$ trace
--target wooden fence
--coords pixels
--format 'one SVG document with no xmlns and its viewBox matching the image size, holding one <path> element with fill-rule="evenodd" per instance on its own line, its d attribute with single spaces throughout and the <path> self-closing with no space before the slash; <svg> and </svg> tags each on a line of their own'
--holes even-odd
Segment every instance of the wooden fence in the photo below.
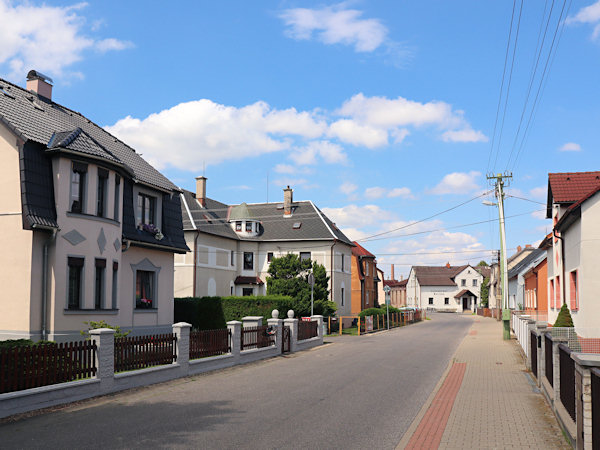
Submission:
<svg viewBox="0 0 600 450">
<path fill-rule="evenodd" d="M 114 359 L 114 368 L 115 372 L 120 372 L 141 369 L 148 367 L 166 364 L 172 364 L 176 359 L 175 345 L 177 338 L 173 333 L 164 334 L 140 336 L 115 338 Z"/>
<path fill-rule="evenodd" d="M 318 335 L 318 323 L 315 321 L 305 321 L 303 320 L 298 322 L 298 340 L 304 340 L 319 336 Z"/>
<path fill-rule="evenodd" d="M 275 334 L 269 335 L 268 332 L 269 326 L 257 326 L 255 327 L 243 327 L 242 331 L 241 350 L 244 350 L 252 348 L 261 348 L 270 346 L 275 344 Z"/>
<path fill-rule="evenodd" d="M 190 334 L 190 340 L 189 359 L 195 359 L 225 354 L 231 352 L 231 345 L 230 343 L 231 333 L 229 329 L 219 329 L 215 330 L 192 331 Z"/>
<path fill-rule="evenodd" d="M 47 343 L 40 345 L 0 349 L 0 393 L 10 392 L 92 377 L 96 375 L 96 344 L 90 341 L 80 341 L 65 343 Z"/>
</svg>

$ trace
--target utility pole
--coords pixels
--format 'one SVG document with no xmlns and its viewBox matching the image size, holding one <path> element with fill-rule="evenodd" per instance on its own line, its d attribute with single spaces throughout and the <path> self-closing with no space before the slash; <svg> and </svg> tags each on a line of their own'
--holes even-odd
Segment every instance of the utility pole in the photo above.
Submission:
<svg viewBox="0 0 600 450">
<path fill-rule="evenodd" d="M 499 173 L 495 175 L 491 174 L 486 177 L 495 187 L 495 195 L 497 199 L 497 203 L 499 214 L 500 242 L 500 261 L 502 288 L 502 309 L 503 331 L 503 338 L 506 340 L 510 339 L 510 312 L 508 300 L 508 281 L 507 276 L 508 272 L 507 267 L 506 242 L 504 204 L 504 187 L 509 185 L 510 179 L 512 179 L 512 173 L 507 173 L 501 174 Z"/>
</svg>

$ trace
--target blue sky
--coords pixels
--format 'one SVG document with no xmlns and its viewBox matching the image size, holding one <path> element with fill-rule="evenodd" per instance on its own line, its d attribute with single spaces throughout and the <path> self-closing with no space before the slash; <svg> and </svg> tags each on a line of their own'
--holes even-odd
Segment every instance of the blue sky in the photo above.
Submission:
<svg viewBox="0 0 600 450">
<path fill-rule="evenodd" d="M 548 172 L 598 170 L 600 35 L 600 1 L 565 2 L 519 2 L 441 1 L 257 2 L 27 2 L 0 0 L 0 76 L 23 86 L 27 70 L 34 68 L 54 78 L 54 100 L 81 112 L 131 145 L 179 186 L 194 190 L 194 176 L 206 173 L 209 197 L 229 203 L 282 200 L 282 187 L 292 185 L 295 200 L 312 199 L 354 240 L 399 229 L 360 243 L 377 255 L 379 264 L 388 275 L 391 262 L 397 264 L 396 274 L 407 273 L 411 264 L 476 263 L 498 245 L 497 209 L 480 204 L 491 195 L 475 198 L 489 189 L 485 173 L 512 170 L 513 178 L 506 204 L 508 248 L 537 243 L 550 228 L 542 213 Z M 512 15 L 514 19 L 501 101 L 500 94 Z M 512 51 L 520 16 L 514 61 Z M 536 108 L 528 121 L 537 94 Z"/>
</svg>

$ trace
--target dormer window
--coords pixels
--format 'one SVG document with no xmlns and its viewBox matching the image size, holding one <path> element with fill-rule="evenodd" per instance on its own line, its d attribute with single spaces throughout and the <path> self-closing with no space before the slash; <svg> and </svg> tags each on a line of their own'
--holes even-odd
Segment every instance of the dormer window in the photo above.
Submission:
<svg viewBox="0 0 600 450">
<path fill-rule="evenodd" d="M 70 211 L 76 213 L 83 213 L 85 209 L 86 176 L 87 172 L 87 164 L 77 162 L 73 162 L 72 165 L 71 182 L 70 205 Z"/>
<path fill-rule="evenodd" d="M 156 210 L 156 198 L 143 193 L 138 193 L 138 200 L 137 209 L 136 213 L 137 215 L 136 219 L 138 224 L 155 224 L 156 216 L 155 218 Z"/>
<path fill-rule="evenodd" d="M 245 231 L 251 233 L 253 230 L 253 223 L 249 221 L 246 221 L 245 226 Z"/>
<path fill-rule="evenodd" d="M 242 230 L 242 221 L 236 221 L 235 224 L 235 231 L 237 232 L 241 232 Z"/>
</svg>

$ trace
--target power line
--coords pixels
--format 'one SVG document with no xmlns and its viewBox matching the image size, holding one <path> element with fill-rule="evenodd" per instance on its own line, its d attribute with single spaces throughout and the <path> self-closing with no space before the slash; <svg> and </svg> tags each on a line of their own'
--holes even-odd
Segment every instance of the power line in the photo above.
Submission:
<svg viewBox="0 0 600 450">
<path fill-rule="evenodd" d="M 510 197 L 526 201 L 538 204 L 545 205 L 546 205 L 546 203 L 533 200 L 522 197 L 517 196 L 509 194 L 504 194 L 508 197 Z"/>
</svg>

